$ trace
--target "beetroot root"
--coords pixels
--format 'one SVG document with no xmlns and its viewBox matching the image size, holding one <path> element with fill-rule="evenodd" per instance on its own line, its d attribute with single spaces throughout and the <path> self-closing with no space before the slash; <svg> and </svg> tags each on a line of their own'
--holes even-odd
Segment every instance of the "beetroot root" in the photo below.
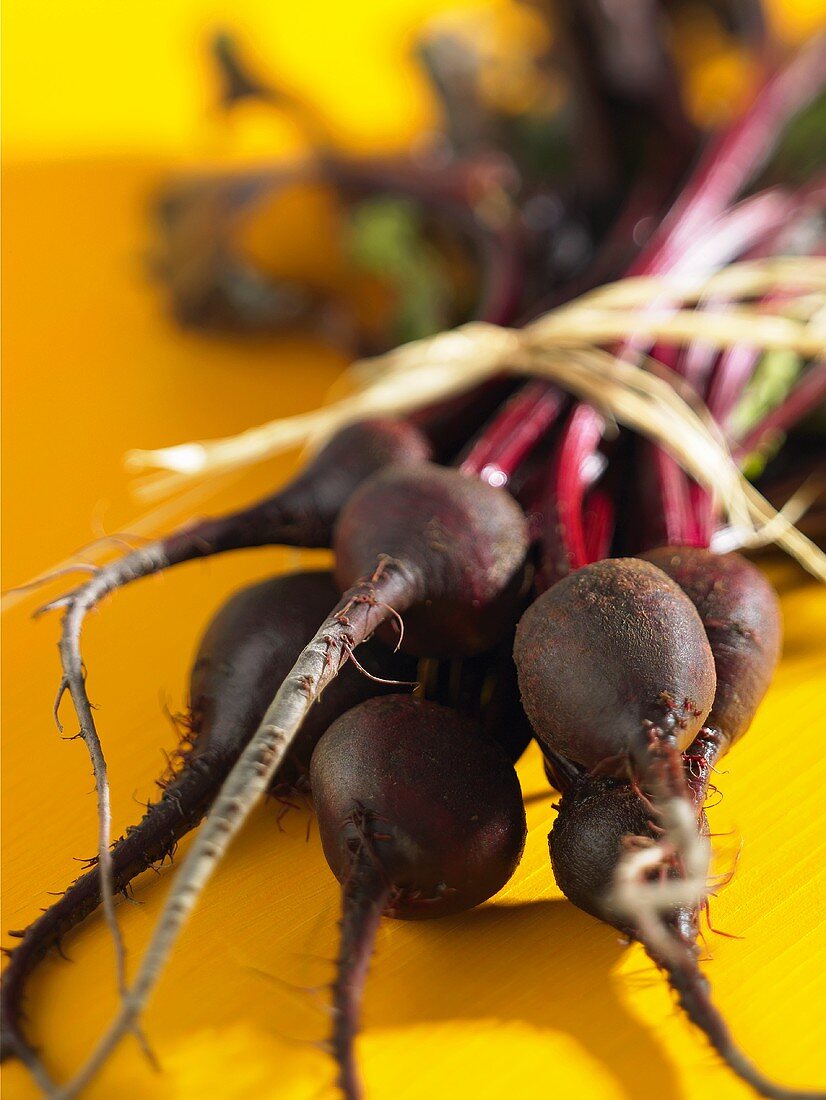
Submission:
<svg viewBox="0 0 826 1100">
<path fill-rule="evenodd" d="M 413 469 L 389 468 L 371 477 L 354 493 L 339 517 L 333 542 L 336 555 L 335 575 L 342 588 L 349 588 L 361 577 L 371 574 L 382 556 L 404 563 L 411 595 L 407 600 L 403 648 L 419 656 L 446 656 L 483 652 L 501 639 L 516 617 L 523 580 L 522 567 L 527 549 L 527 525 L 520 507 L 506 493 L 452 470 L 428 464 Z"/>
<path fill-rule="evenodd" d="M 599 768 L 622 772 L 627 758 L 644 767 L 653 731 L 681 751 L 694 739 L 710 709 L 714 697 L 715 677 L 713 661 L 699 615 L 679 587 L 658 568 L 634 559 L 607 559 L 582 568 L 559 581 L 533 603 L 523 615 L 517 630 L 514 652 L 524 708 L 542 745 L 590 769 Z"/>
<path fill-rule="evenodd" d="M 525 837 L 524 812 L 517 775 L 505 752 L 473 722 L 446 707 L 411 696 L 395 695 L 367 700 L 333 722 L 316 747 L 311 763 L 310 782 L 325 856 L 338 880 L 346 886 L 354 860 L 354 849 L 368 849 L 394 891 L 386 912 L 395 918 L 415 920 L 450 915 L 475 906 L 497 892 L 510 878 L 521 854 Z M 372 822 L 368 835 L 352 821 L 354 814 Z"/>
<path fill-rule="evenodd" d="M 124 893 L 139 874 L 172 856 L 178 842 L 199 823 L 270 703 L 273 684 L 283 680 L 317 623 L 335 599 L 337 590 L 328 571 L 283 575 L 248 587 L 232 596 L 211 621 L 200 644 L 190 678 L 190 712 L 186 742 L 177 769 L 163 785 L 163 796 L 114 844 L 111 853 L 113 890 Z M 101 899 L 100 866 L 95 866 L 81 877 L 24 932 L 4 973 L 0 1001 L 2 1020 L 2 1058 L 16 1055 L 30 1065 L 36 1056 L 22 1032 L 21 1009 L 27 979 L 44 954 L 99 906 Z M 274 790 L 282 795 L 306 779 L 313 749 L 330 722 L 365 698 L 391 690 L 377 680 L 383 676 L 413 676 L 415 663 L 373 641 L 364 646 L 362 662 L 372 680 L 353 667 L 345 669 L 311 711 L 289 758 L 274 779 Z"/>
<path fill-rule="evenodd" d="M 325 857 L 343 888 L 342 932 L 337 977 L 333 988 L 335 1016 L 333 1046 L 339 1069 L 338 1083 L 348 1100 L 362 1096 L 353 1051 L 362 993 L 377 926 L 382 915 L 415 920 L 440 917 L 473 907 L 495 894 L 510 878 L 520 858 L 526 837 L 525 817 L 518 777 L 504 752 L 472 722 L 447 708 L 408 696 L 393 696 L 367 701 L 336 720 L 318 744 L 311 763 L 311 783 Z"/>
<path fill-rule="evenodd" d="M 563 793 L 556 820 L 549 837 L 549 849 L 557 884 L 568 899 L 584 911 L 620 929 L 625 934 L 641 943 L 656 965 L 663 971 L 688 1018 L 700 1029 L 728 1067 L 761 1096 L 786 1100 L 821 1097 L 825 1094 L 785 1088 L 767 1079 L 736 1047 L 724 1019 L 710 999 L 708 984 L 698 967 L 698 908 L 675 907 L 664 922 L 669 940 L 666 952 L 659 948 L 660 936 L 652 940 L 645 929 L 629 921 L 627 913 L 614 907 L 612 897 L 617 871 L 627 852 L 630 837 L 640 850 L 659 847 L 659 835 L 651 820 L 650 808 L 628 784 L 617 779 L 591 776 L 568 769 L 563 771 Z M 693 767 L 687 776 L 698 813 L 697 829 L 705 832 L 707 827 L 702 807 L 707 783 L 698 782 L 694 762 L 705 757 L 705 765 L 701 773 L 706 779 L 720 746 L 714 738 L 705 741 L 702 734 L 686 754 L 686 767 Z M 671 874 L 679 873 L 672 865 Z"/>
</svg>

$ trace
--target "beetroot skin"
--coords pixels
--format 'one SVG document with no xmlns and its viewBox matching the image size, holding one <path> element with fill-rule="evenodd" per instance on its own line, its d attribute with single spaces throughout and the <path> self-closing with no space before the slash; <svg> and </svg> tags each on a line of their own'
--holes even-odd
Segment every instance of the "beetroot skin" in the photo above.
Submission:
<svg viewBox="0 0 826 1100">
<path fill-rule="evenodd" d="M 258 725 L 276 688 L 286 677 L 306 641 L 338 595 L 331 573 L 324 571 L 309 571 L 278 576 L 252 585 L 233 595 L 214 617 L 201 642 L 190 676 L 190 696 L 193 721 L 198 731 L 209 731 L 209 737 L 199 734 L 195 746 L 200 752 L 206 743 L 214 754 L 223 746 L 216 743 L 220 732 L 231 764 Z M 333 720 L 365 698 L 400 690 L 381 683 L 382 678 L 406 681 L 415 680 L 415 661 L 392 651 L 374 638 L 361 647 L 358 661 L 368 676 L 353 666 L 345 667 L 312 708 L 273 784 L 277 791 L 286 791 L 302 784 L 308 775 L 310 759 L 318 740 Z"/>
<path fill-rule="evenodd" d="M 405 633 L 403 648 L 419 656 L 448 656 L 485 651 L 504 635 L 518 614 L 523 582 L 523 565 L 528 547 L 527 523 L 519 505 L 505 492 L 452 470 L 427 463 L 411 468 L 391 467 L 372 476 L 355 492 L 341 512 L 335 531 L 336 579 L 343 590 L 373 572 L 383 555 L 402 563 L 412 590 L 420 594 L 404 615 Z"/>
<path fill-rule="evenodd" d="M 563 894 L 579 908 L 629 935 L 636 934 L 609 906 L 614 875 L 623 850 L 623 840 L 629 836 L 643 837 L 653 842 L 659 838 L 652 825 L 651 810 L 627 782 L 605 777 L 582 776 L 565 791 L 549 838 L 549 849 L 556 882 Z M 707 824 L 701 809 L 699 827 L 705 832 Z"/>
<path fill-rule="evenodd" d="M 505 885 L 517 865 L 525 842 L 525 819 L 520 787 L 515 771 L 503 750 L 470 720 L 442 706 L 410 696 L 389 696 L 364 702 L 334 722 L 318 744 L 311 763 L 311 785 L 325 856 L 338 880 L 346 884 L 353 864 L 353 847 L 367 843 L 386 880 L 393 888 L 393 898 L 385 911 L 394 918 L 421 919 L 453 914 L 481 903 Z"/>
<path fill-rule="evenodd" d="M 668 724 L 681 751 L 694 739 L 711 707 L 715 689 L 714 663 L 699 614 L 677 584 L 651 563 L 630 559 L 607 559 L 582 568 L 556 583 L 528 608 L 518 626 L 514 650 L 523 705 L 541 744 L 590 769 L 601 767 L 623 771 L 623 759 L 644 749 L 647 726 Z"/>
<path fill-rule="evenodd" d="M 330 1043 L 338 1068 L 337 1084 L 346 1100 L 361 1100 L 364 1094 L 353 1045 L 359 1024 L 363 988 L 378 927 L 383 915 L 416 920 L 450 915 L 485 901 L 507 883 L 521 856 L 526 834 L 525 815 L 518 778 L 505 752 L 469 718 L 438 704 L 407 695 L 366 701 L 338 719 L 320 740 L 311 762 L 311 783 L 325 857 L 342 886 L 341 940 L 333 992 L 333 1030 Z"/>
<path fill-rule="evenodd" d="M 679 585 L 695 605 L 707 634 L 715 663 L 717 683 L 714 702 L 706 724 L 720 732 L 725 743 L 723 751 L 739 739 L 748 728 L 760 703 L 768 688 L 780 654 L 782 638 L 782 617 L 777 595 L 760 570 L 737 553 L 718 555 L 704 548 L 686 547 L 663 547 L 641 555 L 666 573 Z"/>
</svg>

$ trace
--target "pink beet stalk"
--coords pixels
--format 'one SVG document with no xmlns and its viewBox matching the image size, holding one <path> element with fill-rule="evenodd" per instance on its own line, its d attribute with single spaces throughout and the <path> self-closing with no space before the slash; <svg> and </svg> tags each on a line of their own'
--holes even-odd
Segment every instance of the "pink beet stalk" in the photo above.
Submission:
<svg viewBox="0 0 826 1100">
<path fill-rule="evenodd" d="M 820 89 L 826 64 L 826 39 L 818 40 L 764 87 L 749 110 L 712 145 L 656 235 L 631 267 L 628 275 L 648 275 L 689 269 L 713 271 L 775 229 L 786 214 L 783 195 L 770 192 L 741 204 L 728 220 L 714 227 L 714 235 L 709 238 L 709 226 L 717 221 L 748 180 L 767 159 L 785 125 Z M 616 352 L 621 356 L 639 351 L 636 342 L 628 342 Z M 591 435 L 595 435 L 599 414 L 591 410 Z M 675 502 L 670 510 L 675 516 L 684 513 L 683 502 Z M 563 561 L 557 550 L 548 553 L 557 557 L 551 572 Z M 548 538 L 552 542 L 558 537 L 551 531 Z M 697 237 L 703 242 L 697 255 Z"/>
<path fill-rule="evenodd" d="M 747 111 L 712 143 L 694 174 L 649 246 L 628 272 L 633 275 L 669 270 L 695 235 L 704 231 L 710 222 L 717 218 L 767 160 L 789 121 L 819 93 L 826 71 L 826 36 L 820 35 L 764 86 Z"/>
<path fill-rule="evenodd" d="M 528 383 L 513 396 L 472 444 L 460 465 L 461 472 L 471 476 L 477 476 L 495 487 L 506 487 L 517 469 L 556 420 L 565 401 L 565 395 L 556 387 L 541 380 Z"/>
<path fill-rule="evenodd" d="M 551 586 L 559 578 L 589 562 L 582 508 L 585 495 L 590 485 L 601 470 L 597 449 L 604 430 L 603 418 L 589 406 L 581 403 L 575 406 L 564 427 L 551 468 L 543 509 L 544 554 L 542 568 L 536 582 L 541 591 Z"/>
<path fill-rule="evenodd" d="M 770 191 L 745 202 L 709 235 L 709 227 L 718 221 L 747 182 L 766 161 L 788 121 L 816 95 L 822 85 L 826 62 L 826 38 L 819 38 L 762 88 L 747 112 L 713 143 L 658 232 L 627 272 L 631 276 L 699 268 L 711 272 L 776 230 L 788 214 L 785 195 Z M 560 523 L 552 517 L 546 532 L 546 558 L 553 561 L 545 570 L 550 577 L 567 561 L 584 552 L 584 538 L 580 538 L 575 529 L 582 530 L 582 515 L 575 521 L 571 515 L 563 539 L 573 541 L 560 553 Z M 580 413 L 579 430 L 593 440 L 593 455 L 601 435 L 601 417 L 593 410 Z M 617 351 L 620 356 L 640 350 L 631 341 Z M 700 255 L 695 251 L 699 237 L 703 243 Z M 678 503 L 672 511 L 683 512 L 683 505 Z M 585 420 L 591 421 L 585 433 Z M 568 497 L 569 505 L 577 494 Z"/>
<path fill-rule="evenodd" d="M 587 519 L 587 525 L 585 531 L 585 548 L 587 560 L 591 562 L 600 560 L 609 556 L 615 525 L 616 508 L 612 497 L 604 490 L 597 487 L 585 497 L 585 512 Z"/>
</svg>

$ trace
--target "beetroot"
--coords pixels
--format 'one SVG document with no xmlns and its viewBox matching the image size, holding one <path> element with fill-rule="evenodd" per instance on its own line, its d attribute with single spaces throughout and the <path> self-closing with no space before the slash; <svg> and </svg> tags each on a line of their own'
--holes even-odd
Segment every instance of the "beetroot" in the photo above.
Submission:
<svg viewBox="0 0 826 1100">
<path fill-rule="evenodd" d="M 104 912 L 114 939 L 118 984 L 123 990 L 125 981 L 122 943 L 114 914 L 109 851 L 111 813 L 106 763 L 86 688 L 80 641 L 84 618 L 108 593 L 134 580 L 187 560 L 233 549 L 276 543 L 298 546 L 328 546 L 334 518 L 351 492 L 368 474 L 390 462 L 421 462 L 429 453 L 429 445 L 419 430 L 402 421 L 378 418 L 352 424 L 339 431 L 290 485 L 261 503 L 222 518 L 201 521 L 156 542 L 147 545 L 98 570 L 91 579 L 73 591 L 48 603 L 43 610 L 65 607 L 60 645 L 62 676 L 54 709 L 56 718 L 64 692 L 69 691 L 92 762 L 98 802 L 98 847 Z"/>
<path fill-rule="evenodd" d="M 520 603 L 524 561 L 528 546 L 527 522 L 520 508 L 504 491 L 424 462 L 415 469 L 382 472 L 369 479 L 343 510 L 336 531 L 337 577 L 346 583 L 352 571 L 362 570 L 366 573 L 346 591 L 300 655 L 218 795 L 210 813 L 180 869 L 136 978 L 125 994 L 119 1014 L 70 1088 L 73 1094 L 90 1080 L 126 1031 L 134 1028 L 183 924 L 229 844 L 264 792 L 294 743 L 311 706 L 359 646 L 388 619 L 397 622 L 418 604 L 417 633 L 430 652 L 481 650 L 510 631 Z M 455 622 L 445 622 L 448 609 L 455 615 Z M 444 626 L 446 639 L 436 633 Z"/>
<path fill-rule="evenodd" d="M 556 786 L 562 790 L 559 812 L 549 837 L 549 848 L 557 884 L 568 899 L 580 909 L 616 927 L 626 935 L 633 936 L 635 931 L 628 923 L 624 913 L 613 910 L 610 902 L 616 868 L 627 837 L 655 839 L 650 809 L 628 782 L 612 777 L 593 776 L 581 771 L 573 777 L 562 777 L 555 769 Z"/>
<path fill-rule="evenodd" d="M 403 647 L 418 655 L 437 656 L 481 652 L 501 638 L 516 616 L 522 582 L 522 565 L 527 549 L 527 527 L 520 508 L 507 494 L 452 470 L 427 464 L 410 470 L 391 467 L 371 477 L 353 494 L 339 517 L 334 536 L 335 575 L 342 588 L 349 588 L 362 577 L 371 575 L 382 556 L 397 563 L 406 606 Z"/>
<path fill-rule="evenodd" d="M 549 770 L 564 795 L 548 843 L 559 889 L 579 908 L 613 925 L 643 944 L 651 958 L 664 972 L 687 1016 L 704 1034 L 727 1065 L 762 1096 L 783 1098 L 817 1095 L 783 1088 L 766 1079 L 736 1046 L 721 1015 L 710 1000 L 707 984 L 699 969 L 697 946 L 699 906 L 676 906 L 660 912 L 661 920 L 654 920 L 645 900 L 646 882 L 634 906 L 617 906 L 617 879 L 622 867 L 631 861 L 630 851 L 650 852 L 653 858 L 644 871 L 648 881 L 665 874 L 668 879 L 681 879 L 685 868 L 673 854 L 668 858 L 652 806 L 630 785 L 613 778 L 589 775 L 550 752 Z M 758 570 L 738 554 L 717 555 L 698 547 L 663 547 L 643 555 L 677 582 L 696 607 L 707 636 L 716 671 L 716 689 L 706 724 L 684 754 L 684 780 L 697 816 L 697 834 L 708 834 L 703 805 L 712 766 L 747 729 L 770 680 L 780 649 L 780 614 L 776 595 Z"/>
<path fill-rule="evenodd" d="M 780 654 L 782 629 L 781 614 L 777 595 L 760 570 L 737 553 L 718 555 L 702 547 L 661 547 L 641 555 L 669 575 L 683 590 L 696 607 L 707 634 L 716 669 L 716 693 L 706 724 L 720 733 L 726 751 L 747 730 L 768 687 Z"/>
<path fill-rule="evenodd" d="M 698 612 L 679 586 L 651 563 L 630 559 L 608 559 L 583 567 L 554 584 L 526 611 L 517 629 L 514 653 L 524 708 L 547 755 L 565 757 L 593 773 L 634 779 L 634 788 L 644 792 L 660 833 L 659 853 L 648 853 L 652 862 L 668 855 L 680 865 L 680 904 L 695 905 L 705 896 L 709 856 L 708 843 L 697 834 L 695 817 L 679 754 L 696 737 L 712 704 L 715 687 L 714 662 Z M 640 858 L 629 854 L 616 864 L 610 902 L 635 927 L 652 921 L 657 925 L 664 912 L 673 907 L 673 890 L 652 885 L 640 879 Z"/>
<path fill-rule="evenodd" d="M 614 908 L 610 899 L 617 871 L 631 844 L 639 850 L 655 849 L 660 841 L 659 831 L 651 819 L 651 808 L 629 784 L 613 778 L 590 776 L 563 761 L 552 769 L 563 792 L 559 812 L 549 837 L 549 849 L 557 884 L 567 898 L 582 910 L 620 929 L 623 933 L 640 942 L 668 980 L 688 1018 L 700 1029 L 725 1063 L 760 1095 L 783 1100 L 825 1095 L 781 1087 L 768 1080 L 737 1048 L 722 1017 L 711 1001 L 707 983 L 698 966 L 698 909 L 685 907 L 673 908 L 660 928 L 629 922 L 627 913 Z M 705 730 L 686 754 L 686 776 L 698 817 L 698 831 L 708 831 L 702 804 L 706 794 L 708 775 L 719 748 L 716 738 L 705 739 Z M 677 863 L 651 868 L 650 875 L 679 875 Z"/>
<path fill-rule="evenodd" d="M 715 686 L 714 663 L 698 613 L 677 585 L 654 565 L 634 559 L 607 559 L 580 569 L 556 583 L 526 610 L 517 630 L 514 652 L 524 708 L 542 745 L 588 768 L 600 768 L 621 773 L 628 758 L 645 773 L 650 745 L 655 739 L 684 749 L 699 731 L 712 703 Z"/>
<path fill-rule="evenodd" d="M 521 856 L 527 831 L 518 778 L 505 753 L 471 721 L 444 707 L 409 696 L 392 696 L 365 702 L 340 717 L 320 740 L 311 762 L 311 784 L 325 856 L 343 888 L 342 936 L 334 995 L 335 1019 L 333 1043 L 342 1091 L 349 1099 L 362 1095 L 352 1051 L 363 987 L 376 928 L 382 915 L 415 920 L 444 916 L 473 907 L 495 894 L 509 880 Z"/>
<path fill-rule="evenodd" d="M 113 845 L 111 856 L 113 889 L 125 894 L 130 883 L 145 870 L 171 856 L 179 840 L 199 824 L 243 748 L 255 730 L 271 698 L 273 684 L 282 681 L 319 619 L 335 598 L 336 590 L 329 572 L 306 572 L 277 577 L 246 588 L 232 596 L 212 620 L 199 646 L 190 678 L 190 713 L 186 743 L 180 753 L 180 765 L 163 785 L 163 797 Z M 24 932 L 5 972 L 1 992 L 3 1057 L 14 1054 L 29 1062 L 33 1053 L 21 1031 L 21 1004 L 29 974 L 46 953 L 101 904 L 100 870 L 97 866 L 85 873 Z M 357 703 L 390 688 L 348 667 L 310 712 L 291 753 L 274 780 L 279 794 L 305 781 L 313 748 L 331 721 Z M 415 675 L 414 663 L 373 641 L 364 647 L 362 661 L 371 677 Z"/>
</svg>

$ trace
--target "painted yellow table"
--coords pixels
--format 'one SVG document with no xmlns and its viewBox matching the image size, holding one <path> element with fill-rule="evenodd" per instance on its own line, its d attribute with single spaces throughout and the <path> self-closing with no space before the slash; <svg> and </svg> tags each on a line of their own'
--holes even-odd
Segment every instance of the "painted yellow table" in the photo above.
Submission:
<svg viewBox="0 0 826 1100">
<path fill-rule="evenodd" d="M 146 195 L 167 166 L 136 156 L 113 159 L 15 160 L 6 171 L 4 266 L 4 584 L 43 569 L 105 529 L 118 530 L 136 514 L 119 462 L 124 449 L 236 431 L 268 415 L 308 408 L 321 400 L 341 365 L 336 356 L 308 340 L 225 342 L 180 333 L 167 320 L 143 269 Z M 725 1100 L 746 1096 L 675 1011 L 670 996 L 643 954 L 561 900 L 550 873 L 545 839 L 554 813 L 535 752 L 520 766 L 531 829 L 523 864 L 505 892 L 474 913 L 429 925 L 386 924 L 371 973 L 359 1050 L 372 1100 L 576 1096 L 592 1100 Z M 158 1077 L 127 1040 L 88 1094 L 90 1098 L 310 1100 L 330 1094 L 331 1068 L 319 1045 L 327 1030 L 326 995 L 336 938 L 337 894 L 306 810 L 291 812 L 280 831 L 272 805 L 257 811 L 207 891 L 152 1002 L 145 1027 L 164 1070 Z M 731 867 L 742 841 L 737 873 L 712 906 L 714 924 L 739 939 L 707 934 L 707 974 L 740 1042 L 779 1080 L 826 1085 L 826 933 L 824 929 L 824 662 L 826 599 L 794 566 L 774 560 L 768 567 L 783 596 L 787 635 L 783 661 L 759 718 L 719 779 L 726 798 L 712 813 L 721 875 Z M 111 766 L 115 830 L 135 819 L 176 739 L 162 708 L 183 706 L 187 668 L 199 631 L 228 591 L 298 560 L 285 551 L 258 551 L 185 567 L 122 593 L 87 625 L 89 688 Z M 49 717 L 57 681 L 56 620 L 29 621 L 30 601 L 4 616 L 3 781 L 3 929 L 25 926 L 95 850 L 94 798 L 83 745 L 61 741 Z M 81 1062 L 115 1006 L 112 951 L 97 918 L 63 944 L 73 962 L 51 957 L 30 987 L 30 1027 L 55 1075 L 64 1078 Z M 135 903 L 118 909 L 134 968 L 169 883 L 167 872 L 140 880 Z M 288 474 L 289 462 L 260 468 L 210 502 L 217 509 L 252 497 Z M 4 1096 L 26 1100 L 37 1093 L 19 1066 L 3 1073 Z"/>
</svg>

